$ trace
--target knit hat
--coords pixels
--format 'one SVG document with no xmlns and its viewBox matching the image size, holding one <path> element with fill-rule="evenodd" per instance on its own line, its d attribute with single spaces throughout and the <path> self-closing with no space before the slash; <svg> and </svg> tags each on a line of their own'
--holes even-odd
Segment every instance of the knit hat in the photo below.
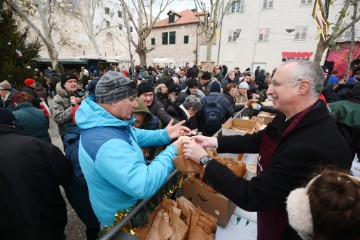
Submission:
<svg viewBox="0 0 360 240">
<path fill-rule="evenodd" d="M 7 80 L 5 80 L 1 82 L 0 85 L 0 90 L 10 90 L 12 88 L 10 84 Z"/>
<path fill-rule="evenodd" d="M 207 71 L 205 71 L 202 75 L 201 79 L 204 80 L 211 80 L 211 74 Z"/>
<path fill-rule="evenodd" d="M 186 74 L 187 78 L 197 78 L 198 73 L 196 69 L 194 68 L 190 68 L 188 69 Z"/>
<path fill-rule="evenodd" d="M 137 91 L 137 80 L 132 80 L 126 77 L 122 73 L 115 71 L 109 71 L 102 76 L 96 86 L 95 92 L 96 98 L 97 103 L 110 103 L 122 100 L 129 97 L 134 95 Z"/>
<path fill-rule="evenodd" d="M 179 86 L 173 83 L 168 87 L 168 92 L 169 94 L 174 92 L 175 93 L 180 93 L 180 89 Z"/>
<path fill-rule="evenodd" d="M 26 78 L 28 79 L 25 79 L 24 84 L 29 87 L 35 83 L 35 80 L 30 78 Z"/>
<path fill-rule="evenodd" d="M 71 72 L 68 72 L 61 75 L 61 86 L 65 86 L 64 85 L 68 80 L 73 79 L 77 80 L 77 78 L 75 74 Z"/>
<path fill-rule="evenodd" d="M 247 82 L 245 81 L 241 82 L 238 86 L 239 89 L 247 89 L 248 91 L 249 87 L 249 86 Z"/>
<path fill-rule="evenodd" d="M 9 125 L 15 125 L 16 121 L 16 120 L 12 112 L 9 110 L 5 108 L 0 108 L 0 124 Z"/>
<path fill-rule="evenodd" d="M 164 85 L 165 84 L 168 89 L 169 87 L 173 82 L 174 84 L 174 80 L 171 78 L 172 79 L 167 79 L 164 81 Z"/>
<path fill-rule="evenodd" d="M 190 88 L 197 87 L 198 89 L 199 86 L 198 81 L 195 79 L 190 79 L 186 81 L 186 83 L 189 89 Z"/>
<path fill-rule="evenodd" d="M 215 81 L 211 84 L 210 91 L 211 92 L 215 92 L 220 93 L 221 91 L 221 87 L 219 82 Z"/>
<path fill-rule="evenodd" d="M 145 93 L 152 92 L 154 91 L 153 87 L 148 83 L 147 82 L 143 82 L 138 85 L 137 95 L 138 97 Z"/>
</svg>

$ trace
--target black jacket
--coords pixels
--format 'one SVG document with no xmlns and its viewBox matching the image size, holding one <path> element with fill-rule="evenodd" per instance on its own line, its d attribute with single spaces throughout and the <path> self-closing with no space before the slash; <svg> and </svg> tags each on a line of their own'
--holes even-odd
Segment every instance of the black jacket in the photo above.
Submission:
<svg viewBox="0 0 360 240">
<path fill-rule="evenodd" d="M 218 191 L 222 193 L 231 200 L 238 206 L 248 211 L 266 212 L 270 210 L 279 209 L 285 210 L 285 202 L 287 197 L 292 190 L 300 186 L 311 178 L 311 174 L 321 166 L 325 166 L 333 164 L 339 168 L 349 170 L 352 162 L 352 158 L 350 150 L 344 138 L 339 132 L 333 119 L 330 115 L 324 102 L 320 101 L 309 113 L 302 118 L 295 128 L 278 146 L 266 170 L 250 181 L 237 177 L 227 168 L 213 160 L 208 163 L 204 174 L 203 181 Z M 282 114 L 278 114 L 272 123 L 269 124 L 266 129 L 255 134 L 242 136 L 229 136 L 218 137 L 218 152 L 237 153 L 258 153 L 259 149 L 260 143 L 265 132 L 274 139 L 278 139 L 282 133 L 294 118 L 292 118 L 285 122 L 285 118 Z M 272 231 L 276 223 L 272 218 L 265 224 L 258 223 L 258 235 L 265 231 Z M 295 231 L 287 225 L 286 229 L 277 235 L 282 235 L 282 239 L 296 239 Z"/>
<path fill-rule="evenodd" d="M 0 233 L 1 239 L 24 240 L 37 240 L 62 239 L 67 221 L 67 215 L 66 206 L 60 191 L 59 186 L 67 180 L 71 173 L 71 166 L 62 153 L 58 148 L 51 144 L 33 137 L 22 135 L 19 130 L 7 125 L 0 124 L 0 144 L 1 148 L 0 163 Z"/>
</svg>

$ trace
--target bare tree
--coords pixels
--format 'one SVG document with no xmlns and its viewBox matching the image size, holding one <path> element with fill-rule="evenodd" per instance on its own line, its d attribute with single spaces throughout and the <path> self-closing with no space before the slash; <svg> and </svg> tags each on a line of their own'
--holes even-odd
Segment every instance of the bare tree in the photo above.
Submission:
<svg viewBox="0 0 360 240">
<path fill-rule="evenodd" d="M 21 0 L 5 0 L 6 3 L 13 9 L 16 14 L 24 20 L 27 24 L 40 38 L 46 47 L 52 64 L 52 67 L 61 73 L 61 67 L 59 63 L 58 57 L 59 53 L 55 46 L 53 39 L 53 32 L 55 24 L 52 20 L 52 6 L 51 1 L 45 0 L 27 0 L 29 1 Z M 37 13 L 40 18 L 42 30 L 37 26 L 32 17 Z"/>
<path fill-rule="evenodd" d="M 355 19 L 351 19 L 351 17 L 348 17 L 348 9 L 351 4 L 355 4 L 356 0 L 345 0 L 343 6 L 338 15 L 337 21 L 333 24 L 331 33 L 327 33 L 326 30 L 328 28 L 324 27 L 322 30 L 324 34 L 321 34 L 317 47 L 314 58 L 314 62 L 318 63 L 320 64 L 323 54 L 327 48 L 335 47 L 337 38 L 339 37 L 353 25 L 360 20 L 360 16 L 356 17 Z M 331 0 L 316 0 L 314 6 L 314 11 L 315 13 L 315 8 L 318 9 L 318 15 L 322 16 L 322 26 L 329 26 L 328 18 L 329 16 L 329 10 L 331 5 L 333 1 Z"/>
<path fill-rule="evenodd" d="M 211 48 L 213 44 L 213 41 L 216 35 L 216 29 L 220 27 L 222 23 L 224 15 L 229 9 L 231 5 L 231 0 L 224 6 L 224 0 L 210 0 L 208 6 L 201 0 L 194 0 L 195 5 L 197 9 L 204 13 L 204 17 L 199 16 L 199 22 L 202 33 L 205 34 L 206 48 L 206 65 L 205 69 L 208 71 L 210 70 L 211 62 Z"/>
<path fill-rule="evenodd" d="M 160 14 L 165 10 L 168 5 L 175 0 L 131 0 L 129 4 L 126 0 L 120 0 L 122 6 L 128 17 L 128 21 L 131 22 L 133 28 L 137 34 L 137 43 L 131 36 L 129 39 L 135 49 L 135 51 L 139 56 L 141 66 L 142 65 L 146 65 L 146 54 L 154 49 L 153 47 L 149 49 L 146 48 L 146 40 L 155 24 L 159 18 Z M 131 28 L 128 24 L 126 27 Z"/>
</svg>

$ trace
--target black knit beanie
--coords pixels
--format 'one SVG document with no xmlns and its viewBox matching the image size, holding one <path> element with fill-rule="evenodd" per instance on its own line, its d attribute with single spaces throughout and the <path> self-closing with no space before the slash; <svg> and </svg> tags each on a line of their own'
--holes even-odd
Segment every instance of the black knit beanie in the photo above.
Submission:
<svg viewBox="0 0 360 240">
<path fill-rule="evenodd" d="M 147 82 L 144 82 L 140 83 L 137 87 L 138 91 L 137 89 L 137 95 L 138 97 L 145 93 L 152 92 L 154 91 L 153 87 L 148 83 Z"/>
</svg>

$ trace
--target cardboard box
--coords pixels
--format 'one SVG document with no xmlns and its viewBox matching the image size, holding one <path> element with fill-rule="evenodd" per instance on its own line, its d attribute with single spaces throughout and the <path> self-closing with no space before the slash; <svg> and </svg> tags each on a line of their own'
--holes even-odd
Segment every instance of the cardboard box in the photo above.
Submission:
<svg viewBox="0 0 360 240">
<path fill-rule="evenodd" d="M 274 120 L 275 115 L 267 112 L 258 112 L 260 113 L 256 116 L 265 120 L 263 120 L 264 124 L 268 125 L 267 124 L 271 122 L 272 122 L 273 118 Z"/>
<path fill-rule="evenodd" d="M 212 193 L 208 191 L 196 182 L 193 178 L 190 178 L 185 181 L 184 185 L 184 189 L 183 193 L 186 198 L 193 203 L 196 207 L 200 207 L 203 211 L 214 216 L 217 220 L 218 224 L 224 227 L 226 226 L 236 207 L 237 206 L 223 195 L 219 193 Z"/>
<path fill-rule="evenodd" d="M 222 135 L 245 135 L 246 133 L 250 133 L 250 134 L 254 133 L 256 124 L 254 121 L 250 120 L 243 119 L 237 118 L 230 118 L 223 124 L 222 125 Z"/>
</svg>

